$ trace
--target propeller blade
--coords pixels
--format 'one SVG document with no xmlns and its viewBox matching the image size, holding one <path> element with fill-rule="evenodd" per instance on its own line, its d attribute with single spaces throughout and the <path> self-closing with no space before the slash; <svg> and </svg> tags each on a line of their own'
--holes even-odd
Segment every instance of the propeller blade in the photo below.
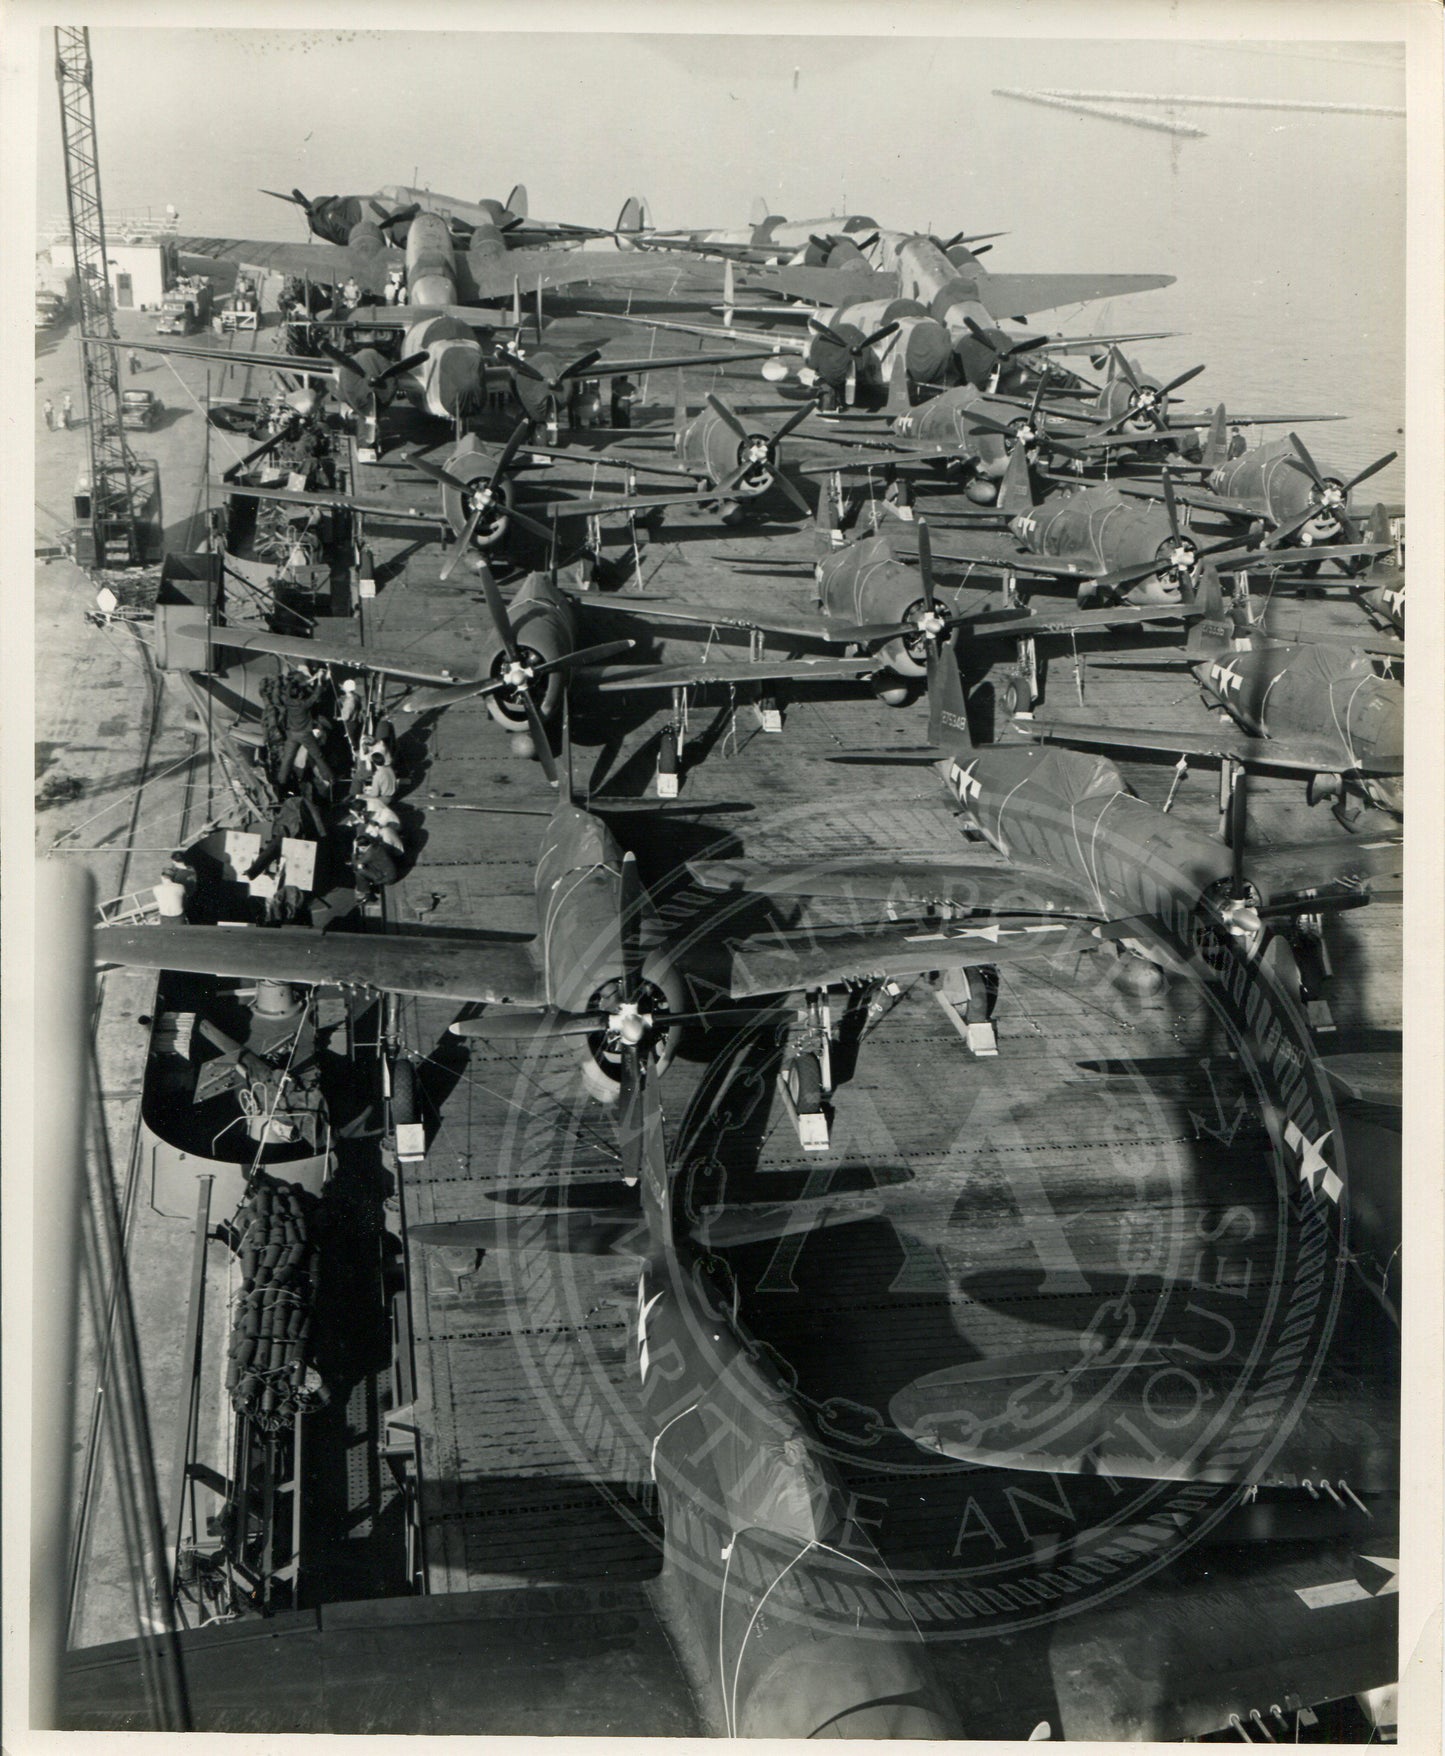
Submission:
<svg viewBox="0 0 1445 1756">
<path fill-rule="evenodd" d="M 589 665 L 601 663 L 635 649 L 636 642 L 628 638 L 622 638 L 579 649 L 537 667 L 533 674 L 539 676 L 558 670 L 569 672 Z"/>
<path fill-rule="evenodd" d="M 780 471 L 774 475 L 777 487 L 803 517 L 811 517 L 811 509 L 805 499 L 787 475 Z"/>
<path fill-rule="evenodd" d="M 1161 401 L 1167 399 L 1171 393 L 1197 377 L 1206 369 L 1205 365 L 1201 364 L 1176 377 L 1164 385 L 1157 394 Z"/>
<path fill-rule="evenodd" d="M 340 367 L 358 377 L 364 379 L 366 375 L 363 368 L 353 359 L 327 340 L 322 339 L 319 345 L 320 352 Z"/>
<path fill-rule="evenodd" d="M 1110 351 L 1116 370 L 1116 374 L 1123 377 L 1133 391 L 1138 392 L 1142 387 L 1131 365 L 1117 347 L 1111 347 Z"/>
<path fill-rule="evenodd" d="M 754 465 L 746 464 L 717 485 L 716 497 L 725 497 L 734 491 L 751 471 Z"/>
<path fill-rule="evenodd" d="M 623 855 L 620 871 L 619 898 L 620 941 L 622 958 L 622 994 L 625 1002 L 635 1004 L 640 994 L 642 961 L 641 934 L 642 885 L 637 872 L 635 855 L 630 850 Z"/>
<path fill-rule="evenodd" d="M 408 456 L 407 461 L 413 468 L 447 486 L 464 493 L 470 491 L 472 484 L 455 475 L 439 465 L 414 453 Z"/>
<path fill-rule="evenodd" d="M 517 425 L 507 439 L 499 456 L 488 487 L 494 492 L 506 474 L 531 428 L 530 419 L 523 418 Z"/>
<path fill-rule="evenodd" d="M 1275 529 L 1265 540 L 1271 546 L 1283 545 L 1292 536 L 1306 524 L 1319 515 L 1324 508 L 1316 504 L 1308 507 L 1293 519 Z M 1295 463 L 1294 467 L 1304 473 L 1302 466 Z"/>
<path fill-rule="evenodd" d="M 1171 474 L 1167 467 L 1162 470 L 1163 495 L 1171 534 L 1177 541 L 1181 536 L 1177 503 Z"/>
<path fill-rule="evenodd" d="M 849 343 L 838 332 L 811 315 L 806 323 L 810 332 L 845 351 L 849 351 Z"/>
<path fill-rule="evenodd" d="M 603 350 L 599 348 L 591 350 L 564 368 L 558 377 L 557 383 L 582 375 L 601 359 Z"/>
<path fill-rule="evenodd" d="M 931 537 L 927 520 L 919 517 L 916 521 L 918 560 L 926 610 L 930 614 L 936 613 L 936 602 Z"/>
<path fill-rule="evenodd" d="M 512 663 L 521 662 L 513 625 L 505 603 L 488 568 L 482 574 L 481 583 L 488 610 L 508 658 Z"/>
<path fill-rule="evenodd" d="M 866 337 L 851 350 L 855 357 L 882 340 L 898 331 L 901 326 L 898 321 L 894 320 L 884 325 Z"/>
<path fill-rule="evenodd" d="M 1386 467 L 1390 462 L 1394 461 L 1398 454 L 1392 451 L 1378 459 L 1344 484 L 1344 490 L 1347 495 L 1357 486 Z"/>
<path fill-rule="evenodd" d="M 305 196 L 298 190 L 293 189 L 289 194 L 268 189 L 261 189 L 260 192 L 289 203 L 298 205 L 307 210 L 310 205 Z"/>
<path fill-rule="evenodd" d="M 819 401 L 815 400 L 807 403 L 792 415 L 773 436 L 773 445 L 777 445 L 821 407 Z"/>
<path fill-rule="evenodd" d="M 552 752 L 548 732 L 529 688 L 524 688 L 521 692 L 522 703 L 529 725 L 538 761 L 549 784 L 555 787 L 559 784 L 559 771 Z"/>
<path fill-rule="evenodd" d="M 543 541 L 550 544 L 554 534 L 552 530 L 516 507 L 511 507 L 508 515 L 511 522 Z"/>
<path fill-rule="evenodd" d="M 1302 440 L 1292 430 L 1288 436 L 1292 446 L 1306 473 L 1321 493 L 1325 493 L 1325 484 L 1316 464 Z"/>
<path fill-rule="evenodd" d="M 709 393 L 706 398 L 708 404 L 730 430 L 741 440 L 747 440 L 750 435 L 730 406 L 714 393 Z"/>
<path fill-rule="evenodd" d="M 1243 895 L 1245 882 L 1244 868 L 1247 834 L 1247 774 L 1240 768 L 1235 772 L 1231 792 L 1228 830 L 1232 862 L 1232 890 L 1236 896 Z"/>
<path fill-rule="evenodd" d="M 477 508 L 468 521 L 461 534 L 455 551 L 440 575 L 440 579 L 445 583 L 461 565 L 467 554 L 486 510 L 485 506 Z"/>
<path fill-rule="evenodd" d="M 548 383 L 546 376 L 524 358 L 508 349 L 501 349 L 502 354 L 514 372 L 537 382 Z"/>
<path fill-rule="evenodd" d="M 431 358 L 429 351 L 423 350 L 397 361 L 386 368 L 378 375 L 370 380 L 371 386 L 375 389 L 411 371 Z"/>
<path fill-rule="evenodd" d="M 987 416 L 972 412 L 970 417 L 971 424 L 969 430 L 970 434 L 992 433 L 1011 439 L 1016 436 L 1013 429 Z"/>
<path fill-rule="evenodd" d="M 1014 343 L 1002 352 L 1000 359 L 1009 359 L 1035 350 L 1048 345 L 1048 337 L 1044 335 L 1039 335 L 1030 337 L 1026 337 Z"/>
<path fill-rule="evenodd" d="M 455 1021 L 449 1033 L 464 1038 L 483 1038 L 498 1042 L 524 1042 L 594 1035 L 606 1030 L 610 1016 L 605 1013 L 587 1013 L 525 1014 L 501 1008 L 488 1008 L 479 1017 Z"/>
</svg>

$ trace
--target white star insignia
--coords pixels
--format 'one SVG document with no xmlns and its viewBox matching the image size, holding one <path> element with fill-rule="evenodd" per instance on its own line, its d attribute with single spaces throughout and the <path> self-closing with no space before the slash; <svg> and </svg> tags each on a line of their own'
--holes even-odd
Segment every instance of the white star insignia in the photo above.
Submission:
<svg viewBox="0 0 1445 1756">
<path fill-rule="evenodd" d="M 1331 1137 L 1333 1130 L 1327 1130 L 1315 1141 L 1309 1141 L 1295 1123 L 1291 1121 L 1286 1123 L 1284 1137 L 1286 1144 L 1300 1156 L 1298 1172 L 1301 1182 L 1315 1192 L 1315 1177 L 1322 1175 L 1322 1187 L 1328 1199 L 1337 1203 L 1344 1184 L 1327 1162 L 1323 1153 L 1324 1144 Z"/>
<path fill-rule="evenodd" d="M 965 768 L 955 764 L 953 776 L 956 791 L 961 800 L 966 801 L 981 795 L 981 783 L 974 774 L 976 763 L 971 763 Z"/>
</svg>

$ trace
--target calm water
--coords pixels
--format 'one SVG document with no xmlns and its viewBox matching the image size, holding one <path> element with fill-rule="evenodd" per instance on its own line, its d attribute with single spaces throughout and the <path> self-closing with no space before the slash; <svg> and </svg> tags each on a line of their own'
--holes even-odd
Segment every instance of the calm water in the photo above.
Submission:
<svg viewBox="0 0 1445 1756">
<path fill-rule="evenodd" d="M 1186 396 L 1246 413 L 1342 412 L 1348 419 L 1308 435 L 1318 457 L 1351 471 L 1391 448 L 1403 453 L 1365 492 L 1403 497 L 1404 124 L 1387 118 L 1199 108 L 1180 113 L 1209 137 L 1190 141 L 994 97 L 994 86 L 1164 92 L 1400 105 L 1404 80 L 1386 45 L 1251 46 L 982 41 L 868 43 L 787 38 L 575 37 L 93 30 L 102 171 L 108 208 L 177 206 L 184 230 L 263 238 L 302 238 L 300 214 L 258 193 L 260 187 L 346 193 L 414 179 L 458 195 L 503 195 L 520 178 L 538 215 L 611 224 L 626 193 L 646 194 L 657 224 L 742 224 L 757 193 L 784 214 L 821 214 L 849 205 L 893 226 L 1006 231 L 989 262 L 1001 270 L 1156 270 L 1177 275 L 1175 287 L 1058 320 L 1076 327 L 1176 328 L 1181 334 L 1137 351 L 1160 377 L 1208 362 Z M 40 213 L 63 212 L 55 94 L 42 51 Z"/>
</svg>

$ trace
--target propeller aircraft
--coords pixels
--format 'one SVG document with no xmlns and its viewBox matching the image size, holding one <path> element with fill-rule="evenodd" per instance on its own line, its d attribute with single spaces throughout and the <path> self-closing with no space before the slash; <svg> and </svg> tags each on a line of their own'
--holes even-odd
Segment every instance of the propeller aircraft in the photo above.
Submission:
<svg viewBox="0 0 1445 1756">
<path fill-rule="evenodd" d="M 1238 572 L 1259 564 L 1286 565 L 1295 558 L 1272 549 L 1248 550 L 1231 537 L 1202 546 L 1182 526 L 1172 482 L 1165 474 L 1163 507 L 1143 503 L 1115 485 L 1096 484 L 1058 489 L 1036 504 L 1025 445 L 1014 444 L 999 490 L 997 502 L 1021 548 L 1006 557 L 977 555 L 974 560 L 1048 578 L 1077 580 L 1080 606 L 1101 598 L 1126 602 L 1176 601 L 1202 561 L 1211 560 L 1221 571 Z"/>
<path fill-rule="evenodd" d="M 1099 922 L 1099 936 L 1137 955 L 1119 968 L 1122 982 L 1140 983 L 1140 964 L 1168 970 L 1176 957 L 1169 943 L 1208 947 L 1219 936 L 1257 956 L 1270 933 L 1310 960 L 1302 919 L 1368 901 L 1370 879 L 1399 873 L 1400 845 L 1321 844 L 1247 851 L 1243 817 L 1245 793 L 1236 781 L 1228 793 L 1227 843 L 1165 813 L 1135 795 L 1109 760 L 1037 741 L 975 745 L 958 660 L 970 637 L 964 624 L 945 653 L 931 643 L 927 655 L 930 747 L 832 756 L 834 762 L 868 766 L 923 765 L 935 767 L 970 830 L 1010 862 L 1006 872 L 961 860 L 957 867 L 876 861 L 838 862 L 831 880 L 841 895 L 878 897 L 899 908 L 923 908 L 1010 894 L 999 886 L 1025 878 L 1036 906 L 1056 907 Z"/>
<path fill-rule="evenodd" d="M 993 274 L 960 237 L 944 241 L 927 235 L 882 231 L 870 248 L 873 260 L 881 265 L 872 272 L 824 267 L 785 268 L 758 274 L 757 284 L 792 295 L 829 302 L 846 296 L 914 299 L 943 323 L 954 340 L 977 340 L 967 326 L 968 318 L 987 332 L 1003 318 L 1022 319 L 1053 308 L 1142 292 L 1173 284 L 1174 276 L 1147 275 Z"/>
<path fill-rule="evenodd" d="M 1396 815 L 1403 814 L 1404 693 L 1399 680 L 1379 675 L 1371 656 L 1352 644 L 1315 641 L 1300 643 L 1281 641 L 1246 623 L 1241 627 L 1226 612 L 1217 576 L 1207 570 L 1200 600 L 1204 614 L 1191 631 L 1184 653 L 1208 704 L 1222 709 L 1239 730 L 1223 727 L 1197 732 L 1032 719 L 1016 722 L 1030 737 L 1124 749 L 1152 750 L 1304 775 L 1309 804 L 1332 798 L 1340 814 L 1351 792 Z"/>
<path fill-rule="evenodd" d="M 1225 423 L 1222 404 L 1216 411 L 1210 459 L 1214 464 L 1202 489 L 1181 489 L 1179 497 L 1198 509 L 1247 524 L 1251 535 L 1271 547 L 1316 548 L 1327 559 L 1342 546 L 1359 545 L 1364 533 L 1349 504 L 1353 490 L 1395 460 L 1397 453 L 1390 451 L 1351 476 L 1320 467 L 1296 432 L 1216 462 Z"/>
<path fill-rule="evenodd" d="M 724 686 L 732 689 L 769 683 L 851 680 L 878 669 L 872 658 L 729 657 L 715 642 L 716 629 L 736 619 L 704 605 L 614 594 L 604 600 L 583 592 L 585 563 L 565 572 L 526 574 L 509 600 L 504 600 L 487 568 L 480 575 L 493 630 L 474 657 L 459 659 L 412 648 L 399 652 L 353 642 L 278 634 L 262 629 L 211 624 L 177 631 L 213 648 L 268 653 L 298 662 L 319 663 L 391 677 L 419 688 L 401 704 L 406 713 L 423 715 L 479 697 L 497 722 L 515 741 L 516 754 L 536 757 L 552 785 L 560 778 L 547 730 L 562 710 L 566 677 L 582 681 L 601 693 Z M 608 665 L 653 635 L 661 622 L 675 638 L 703 640 L 709 649 L 703 659 Z M 778 630 L 795 631 L 786 618 Z"/>
<path fill-rule="evenodd" d="M 860 462 L 857 451 L 832 454 L 828 459 L 783 465 L 782 443 L 816 411 L 817 402 L 810 402 L 790 415 L 780 426 L 770 429 L 751 415 L 746 421 L 729 403 L 715 393 L 708 393 L 703 410 L 691 416 L 681 369 L 675 387 L 673 437 L 674 465 L 660 462 L 657 453 L 627 452 L 612 447 L 606 454 L 610 460 L 645 473 L 682 476 L 698 484 L 697 499 L 727 504 L 727 522 L 740 522 L 748 507 L 763 514 L 763 503 L 776 491 L 804 518 L 813 513 L 793 478 L 876 467 L 876 459 Z"/>
</svg>

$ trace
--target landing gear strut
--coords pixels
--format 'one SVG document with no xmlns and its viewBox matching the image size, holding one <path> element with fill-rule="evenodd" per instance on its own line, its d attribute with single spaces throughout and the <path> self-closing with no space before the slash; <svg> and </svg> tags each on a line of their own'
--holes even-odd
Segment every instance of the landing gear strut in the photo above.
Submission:
<svg viewBox="0 0 1445 1756">
<path fill-rule="evenodd" d="M 830 1146 L 830 1125 L 826 1104 L 832 1093 L 833 1077 L 831 1051 L 832 1023 L 827 990 L 812 990 L 805 996 L 779 1078 L 779 1094 L 793 1122 L 803 1151 L 826 1152 Z"/>
</svg>

